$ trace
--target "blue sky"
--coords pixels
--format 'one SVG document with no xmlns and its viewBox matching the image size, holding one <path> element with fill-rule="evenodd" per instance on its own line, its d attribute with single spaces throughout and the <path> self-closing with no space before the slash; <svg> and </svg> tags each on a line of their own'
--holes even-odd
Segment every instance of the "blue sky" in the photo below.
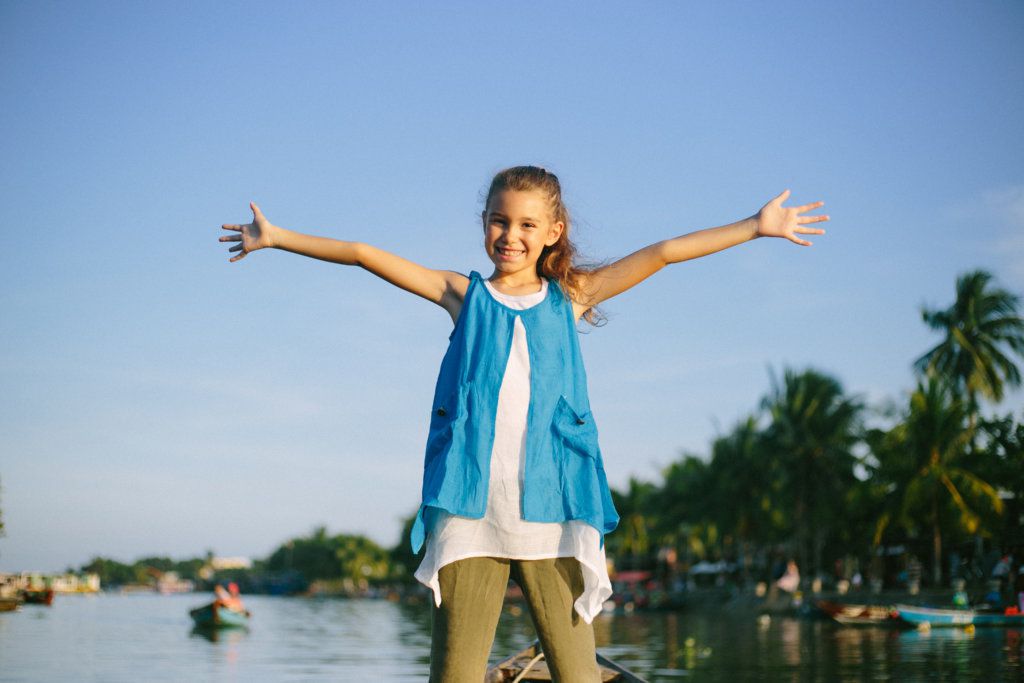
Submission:
<svg viewBox="0 0 1024 683">
<path fill-rule="evenodd" d="M 451 323 L 444 312 L 361 271 L 267 250 L 230 265 L 219 224 L 249 220 L 248 201 L 256 200 L 271 221 L 292 229 L 375 244 L 433 267 L 488 270 L 477 219 L 481 193 L 495 170 L 520 163 L 544 164 L 560 175 L 584 252 L 596 259 L 616 258 L 657 240 L 745 218 L 787 186 L 795 204 L 822 199 L 831 220 L 811 248 L 765 239 L 670 268 L 606 305 L 610 324 L 583 337 L 593 405 L 613 486 L 633 476 L 650 479 L 683 451 L 706 455 L 711 439 L 751 411 L 769 388 L 769 370 L 813 368 L 830 373 L 872 406 L 901 398 L 913 385 L 910 363 L 939 340 L 920 322 L 920 307 L 949 305 L 958 273 L 986 267 L 1004 288 L 1024 295 L 1024 8 L 1020 2 L 527 3 L 13 2 L 0 2 L 0 387 L 0 473 L 7 537 L 0 540 L 0 570 L 58 570 L 101 554 L 129 561 L 146 554 L 264 556 L 284 540 L 321 524 L 392 544 L 418 500 L 430 396 Z M 997 410 L 1022 415 L 1024 396 L 1019 388 Z"/>
</svg>

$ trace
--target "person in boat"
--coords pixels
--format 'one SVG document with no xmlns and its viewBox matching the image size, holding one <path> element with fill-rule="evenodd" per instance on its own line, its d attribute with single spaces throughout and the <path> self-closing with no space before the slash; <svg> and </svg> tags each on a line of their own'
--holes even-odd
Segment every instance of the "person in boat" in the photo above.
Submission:
<svg viewBox="0 0 1024 683">
<path fill-rule="evenodd" d="M 797 563 L 794 559 L 790 559 L 787 563 L 785 572 L 776 582 L 778 588 L 789 593 L 793 593 L 798 589 L 800 582 L 800 575 Z"/>
<path fill-rule="evenodd" d="M 245 607 L 241 598 L 238 585 L 234 582 L 230 582 L 226 588 L 220 584 L 216 585 L 214 590 L 216 597 L 215 604 L 239 612 L 245 612 Z"/>
<path fill-rule="evenodd" d="M 534 165 L 503 169 L 492 179 L 481 215 L 484 249 L 493 267 L 490 277 L 427 268 L 369 245 L 302 234 L 273 225 L 253 202 L 251 224 L 223 224 L 235 263 L 258 249 L 275 248 L 343 265 L 358 266 L 445 309 L 454 325 L 436 384 L 425 452 L 422 500 L 410 535 L 414 553 L 427 547 L 415 577 L 433 590 L 431 681 L 482 681 L 510 574 L 523 589 L 552 675 L 560 681 L 593 681 L 598 677 L 592 621 L 611 593 L 603 541 L 619 522 L 608 487 L 577 336 L 579 323 L 601 323 L 600 304 L 638 284 L 666 266 L 710 254 L 761 237 L 779 237 L 809 247 L 799 234 L 821 234 L 825 231 L 806 226 L 829 217 L 801 215 L 822 206 L 821 202 L 786 208 L 787 189 L 748 218 L 655 243 L 599 268 L 580 266 L 570 234 L 570 220 L 557 175 Z"/>
<path fill-rule="evenodd" d="M 1012 557 L 1008 554 L 1004 554 L 996 563 L 993 568 L 991 574 L 992 579 L 998 581 L 998 589 L 1001 594 L 1007 589 L 1011 573 L 1012 565 Z"/>
</svg>

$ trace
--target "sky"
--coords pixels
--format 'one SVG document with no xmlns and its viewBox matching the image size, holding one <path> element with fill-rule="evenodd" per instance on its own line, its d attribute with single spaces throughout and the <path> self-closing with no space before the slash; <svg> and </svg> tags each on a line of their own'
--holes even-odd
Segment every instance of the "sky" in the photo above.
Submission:
<svg viewBox="0 0 1024 683">
<path fill-rule="evenodd" d="M 220 224 L 247 222 L 252 199 L 275 224 L 312 234 L 370 243 L 431 267 L 489 273 L 480 227 L 481 194 L 496 170 L 537 163 L 559 174 L 582 251 L 593 260 L 615 259 L 659 240 L 747 218 L 785 188 L 795 205 L 823 199 L 830 220 L 810 248 L 766 238 L 668 268 L 604 305 L 610 322 L 581 336 L 606 469 L 615 488 L 635 477 L 652 481 L 683 452 L 706 457 L 712 440 L 752 412 L 784 369 L 826 371 L 871 408 L 903 403 L 915 383 L 911 363 L 941 339 L 921 322 L 921 308 L 950 306 L 957 276 L 982 267 L 1013 294 L 1024 289 L 1024 3 L 1009 1 L 513 3 L 447 2 L 66 2 L 0 0 L 0 506 L 7 529 L 0 541 L 0 571 L 60 571 L 102 555 L 129 562 L 146 555 L 266 557 L 281 543 L 323 524 L 331 533 L 362 533 L 389 547 L 399 542 L 400 522 L 418 506 L 431 395 L 452 322 L 443 310 L 356 269 L 266 249 L 231 264 Z M 1024 416 L 1024 393 L 1018 388 L 984 412 Z"/>
</svg>

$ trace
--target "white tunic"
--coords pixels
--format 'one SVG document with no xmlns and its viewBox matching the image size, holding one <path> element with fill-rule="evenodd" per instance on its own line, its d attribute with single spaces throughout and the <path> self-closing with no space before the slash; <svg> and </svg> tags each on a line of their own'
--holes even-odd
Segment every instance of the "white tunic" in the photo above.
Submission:
<svg viewBox="0 0 1024 683">
<path fill-rule="evenodd" d="M 436 605 L 442 604 L 438 576 L 441 567 L 461 559 L 483 556 L 530 560 L 560 557 L 574 557 L 581 563 L 585 589 L 574 605 L 577 613 L 588 623 L 602 610 L 603 603 L 612 595 L 605 554 L 599 531 L 585 522 L 576 520 L 550 523 L 530 522 L 522 519 L 521 506 L 526 429 L 530 395 L 530 368 L 525 326 L 517 315 L 514 326 L 512 347 L 499 391 L 486 511 L 482 519 L 472 519 L 441 512 L 433 529 L 428 532 L 424 558 L 414 577 L 433 590 Z M 547 296 L 548 282 L 542 279 L 542 289 L 537 293 L 515 296 L 499 293 L 488 281 L 483 282 L 491 296 L 510 308 L 522 310 L 538 304 Z"/>
</svg>

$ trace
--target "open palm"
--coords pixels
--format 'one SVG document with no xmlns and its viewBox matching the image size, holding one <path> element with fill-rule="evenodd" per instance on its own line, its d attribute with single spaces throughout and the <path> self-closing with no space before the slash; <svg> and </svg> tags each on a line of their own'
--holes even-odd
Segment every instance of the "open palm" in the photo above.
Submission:
<svg viewBox="0 0 1024 683">
<path fill-rule="evenodd" d="M 800 215 L 825 205 L 823 201 L 813 202 L 805 205 L 793 207 L 783 207 L 782 203 L 791 195 L 788 189 L 768 202 L 757 214 L 759 236 L 784 237 L 802 246 L 811 246 L 811 242 L 799 238 L 796 234 L 825 234 L 824 229 L 802 227 L 807 224 L 821 222 L 829 220 L 828 215 L 808 216 Z"/>
<path fill-rule="evenodd" d="M 234 262 L 243 258 L 248 253 L 263 248 L 272 246 L 271 236 L 274 226 L 266 219 L 257 205 L 251 201 L 250 206 L 253 213 L 253 222 L 248 224 L 223 224 L 221 228 L 241 233 L 237 235 L 227 235 L 220 237 L 219 242 L 241 242 L 230 248 L 228 252 L 242 252 L 229 259 L 229 262 Z"/>
</svg>

